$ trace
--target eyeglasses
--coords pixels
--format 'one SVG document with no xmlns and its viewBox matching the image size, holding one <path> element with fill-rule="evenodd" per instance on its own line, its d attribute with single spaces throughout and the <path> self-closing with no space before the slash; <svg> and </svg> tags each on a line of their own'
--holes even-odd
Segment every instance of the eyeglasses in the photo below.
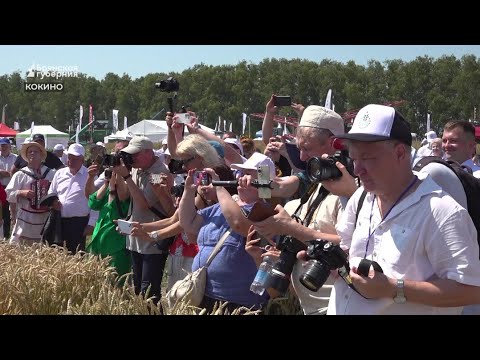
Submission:
<svg viewBox="0 0 480 360">
<path fill-rule="evenodd" d="M 185 165 L 185 166 L 190 162 L 195 159 L 195 156 L 192 157 L 187 159 L 182 160 L 183 165 Z"/>
</svg>

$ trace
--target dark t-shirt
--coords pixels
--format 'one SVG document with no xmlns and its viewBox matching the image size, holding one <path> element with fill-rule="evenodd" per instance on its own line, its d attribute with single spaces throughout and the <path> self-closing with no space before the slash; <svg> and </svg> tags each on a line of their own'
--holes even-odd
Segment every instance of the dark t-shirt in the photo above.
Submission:
<svg viewBox="0 0 480 360">
<path fill-rule="evenodd" d="M 58 169 L 63 167 L 64 166 L 60 159 L 51 152 L 47 150 L 47 156 L 44 165 L 51 169 Z M 20 169 L 27 166 L 28 164 L 21 156 L 17 156 L 14 166 L 18 169 Z"/>
</svg>

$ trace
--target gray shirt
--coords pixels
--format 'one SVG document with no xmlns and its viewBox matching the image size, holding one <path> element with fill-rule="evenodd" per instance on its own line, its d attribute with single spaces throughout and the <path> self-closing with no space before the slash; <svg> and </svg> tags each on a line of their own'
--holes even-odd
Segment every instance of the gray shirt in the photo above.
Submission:
<svg viewBox="0 0 480 360">
<path fill-rule="evenodd" d="M 135 169 L 137 168 L 132 169 L 132 179 L 142 192 L 150 207 L 157 209 L 160 213 L 165 214 L 164 208 L 154 192 L 150 180 L 150 174 L 170 173 L 169 171 L 161 159 L 157 158 L 156 162 L 147 170 Z M 141 239 L 141 238 L 129 235 L 126 239 L 126 245 L 127 249 L 143 254 L 157 254 L 162 253 L 156 247 L 154 242 Z M 132 200 L 131 216 L 130 221 L 136 221 L 141 223 L 158 221 L 160 218 L 156 215 L 148 208 L 144 209 L 139 208 L 134 198 Z"/>
</svg>

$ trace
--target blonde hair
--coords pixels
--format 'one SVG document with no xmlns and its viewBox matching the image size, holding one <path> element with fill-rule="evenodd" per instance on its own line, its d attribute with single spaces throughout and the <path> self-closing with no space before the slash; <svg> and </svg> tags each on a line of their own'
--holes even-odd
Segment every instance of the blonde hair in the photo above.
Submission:
<svg viewBox="0 0 480 360">
<path fill-rule="evenodd" d="M 188 157 L 201 156 L 204 167 L 212 168 L 223 164 L 222 160 L 215 149 L 206 139 L 199 135 L 195 134 L 191 134 L 183 139 L 177 146 L 176 153 L 180 156 L 185 158 Z"/>
</svg>

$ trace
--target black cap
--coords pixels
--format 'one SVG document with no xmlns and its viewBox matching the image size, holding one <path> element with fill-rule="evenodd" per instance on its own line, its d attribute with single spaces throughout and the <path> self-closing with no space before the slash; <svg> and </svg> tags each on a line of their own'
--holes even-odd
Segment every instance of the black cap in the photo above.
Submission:
<svg viewBox="0 0 480 360">
<path fill-rule="evenodd" d="M 32 141 L 43 140 L 41 141 L 45 142 L 45 139 L 43 134 L 34 134 L 32 138 Z"/>
</svg>

